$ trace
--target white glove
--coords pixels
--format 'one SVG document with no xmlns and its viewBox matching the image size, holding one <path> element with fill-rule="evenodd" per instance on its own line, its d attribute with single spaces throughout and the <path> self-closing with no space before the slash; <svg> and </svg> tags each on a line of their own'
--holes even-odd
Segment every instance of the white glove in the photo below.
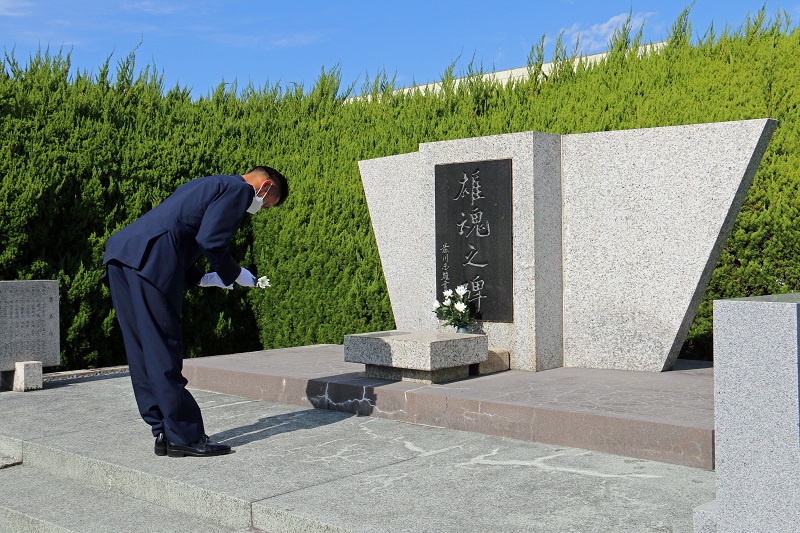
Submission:
<svg viewBox="0 0 800 533">
<path fill-rule="evenodd" d="M 256 278 L 250 271 L 245 268 L 242 268 L 240 273 L 235 282 L 241 286 L 246 287 L 254 287 L 256 283 Z"/>
<path fill-rule="evenodd" d="M 217 287 L 227 289 L 232 289 L 234 285 L 225 285 L 219 276 L 216 272 L 204 274 L 197 286 L 204 287 Z"/>
</svg>

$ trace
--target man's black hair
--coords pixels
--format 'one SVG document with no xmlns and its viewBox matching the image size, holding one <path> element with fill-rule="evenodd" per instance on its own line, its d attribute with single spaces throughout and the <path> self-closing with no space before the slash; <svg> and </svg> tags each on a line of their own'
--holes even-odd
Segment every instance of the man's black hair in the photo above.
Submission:
<svg viewBox="0 0 800 533">
<path fill-rule="evenodd" d="M 280 199 L 275 205 L 281 205 L 287 198 L 289 194 L 289 187 L 286 178 L 279 172 L 272 167 L 264 166 L 256 166 L 250 172 L 258 172 L 266 175 L 271 179 L 278 189 Z"/>
</svg>

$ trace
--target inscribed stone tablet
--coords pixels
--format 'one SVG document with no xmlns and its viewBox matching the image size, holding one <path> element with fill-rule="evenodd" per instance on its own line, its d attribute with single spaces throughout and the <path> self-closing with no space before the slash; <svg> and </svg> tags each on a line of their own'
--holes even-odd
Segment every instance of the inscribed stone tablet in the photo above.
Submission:
<svg viewBox="0 0 800 533">
<path fill-rule="evenodd" d="M 0 371 L 15 371 L 15 362 L 24 361 L 41 361 L 44 367 L 60 365 L 58 290 L 58 282 L 54 280 L 26 280 L 22 281 L 0 281 Z"/>
<path fill-rule="evenodd" d="M 435 208 L 437 275 L 437 299 L 443 300 L 443 291 L 467 284 L 469 303 L 473 316 L 481 320 L 499 322 L 513 322 L 513 272 L 512 257 L 513 239 L 512 210 L 512 160 L 497 160 L 435 165 Z"/>
</svg>

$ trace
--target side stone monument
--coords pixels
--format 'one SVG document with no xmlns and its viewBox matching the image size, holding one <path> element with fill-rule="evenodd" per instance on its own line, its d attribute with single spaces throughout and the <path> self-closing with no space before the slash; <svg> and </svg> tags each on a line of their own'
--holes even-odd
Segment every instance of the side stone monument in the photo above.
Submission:
<svg viewBox="0 0 800 533">
<path fill-rule="evenodd" d="M 714 391 L 716 485 L 716 500 L 694 509 L 694 533 L 716 532 L 747 533 L 756 531 L 785 532 L 800 531 L 800 377 L 800 293 L 714 301 Z"/>
<path fill-rule="evenodd" d="M 429 304 L 446 290 L 467 284 L 471 308 L 490 346 L 510 351 L 511 368 L 538 371 L 564 366 L 654 371 L 672 368 L 777 122 L 769 119 L 568 135 L 528 132 L 420 144 L 417 152 L 358 162 L 398 331 L 435 331 L 439 324 Z"/>
<path fill-rule="evenodd" d="M 54 280 L 26 280 L 24 281 L 0 281 L 0 388 L 22 391 L 42 388 L 42 368 L 60 365 L 60 355 L 58 293 L 58 282 Z"/>
</svg>

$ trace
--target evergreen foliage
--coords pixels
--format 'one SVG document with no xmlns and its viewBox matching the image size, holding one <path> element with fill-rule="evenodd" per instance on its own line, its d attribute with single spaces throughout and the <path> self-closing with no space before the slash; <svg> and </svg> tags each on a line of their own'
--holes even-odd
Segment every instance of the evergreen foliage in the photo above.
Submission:
<svg viewBox="0 0 800 533">
<path fill-rule="evenodd" d="M 83 368 L 123 363 L 124 352 L 100 266 L 106 239 L 192 178 L 217 173 L 244 173 L 257 163 L 273 166 L 289 177 L 292 193 L 285 205 L 246 220 L 233 244 L 236 257 L 256 274 L 270 276 L 272 287 L 264 291 L 192 289 L 184 306 L 185 346 L 188 357 L 317 343 L 341 343 L 344 334 L 393 328 L 393 319 L 357 165 L 359 160 L 415 151 L 422 142 L 534 130 L 562 134 L 772 117 L 781 120 L 718 265 L 685 347 L 690 355 L 707 351 L 711 336 L 712 299 L 800 291 L 800 236 L 797 195 L 800 184 L 800 32 L 781 11 L 770 22 L 763 9 L 737 29 L 709 30 L 693 43 L 688 9 L 674 23 L 666 46 L 656 53 L 641 53 L 642 37 L 627 23 L 615 32 L 604 60 L 590 66 L 558 41 L 550 73 L 543 73 L 543 41 L 534 46 L 528 59 L 529 78 L 502 84 L 488 78 L 470 61 L 465 80 L 455 83 L 455 63 L 444 70 L 440 89 L 398 90 L 384 72 L 362 84 L 360 96 L 349 98 L 356 87 L 342 87 L 340 69 L 322 70 L 313 88 L 244 87 L 224 83 L 195 101 L 184 87 L 165 88 L 154 66 L 135 70 L 135 51 L 118 62 L 112 76 L 110 57 L 95 76 L 84 71 L 70 76 L 70 54 L 40 52 L 22 66 L 11 52 L 0 63 L 0 279 L 58 279 L 60 288 L 62 368 Z M 402 183 L 387 187 L 387 194 L 403 194 Z"/>
</svg>

